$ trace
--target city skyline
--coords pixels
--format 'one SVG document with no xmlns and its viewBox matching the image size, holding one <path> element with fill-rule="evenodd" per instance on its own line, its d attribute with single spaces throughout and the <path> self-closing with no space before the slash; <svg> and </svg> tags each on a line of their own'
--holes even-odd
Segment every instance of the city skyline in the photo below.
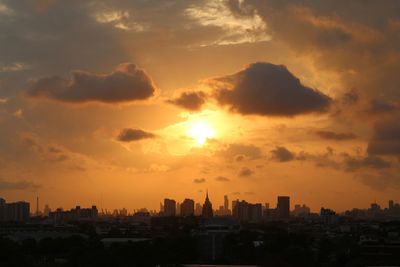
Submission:
<svg viewBox="0 0 400 267">
<path fill-rule="evenodd" d="M 368 203 L 366 206 L 352 206 L 344 210 L 336 210 L 328 206 L 321 206 L 313 209 L 306 203 L 299 201 L 295 201 L 289 196 L 285 196 L 279 195 L 275 196 L 275 202 L 248 202 L 248 199 L 237 197 L 237 196 L 231 199 L 225 194 L 221 202 L 215 201 L 212 209 L 214 213 L 214 216 L 219 216 L 232 215 L 234 205 L 238 202 L 241 202 L 253 205 L 261 205 L 262 210 L 269 209 L 276 209 L 279 214 L 280 204 L 280 200 L 285 207 L 291 215 L 296 213 L 296 209 L 307 209 L 309 213 L 319 213 L 322 208 L 333 210 L 339 214 L 344 214 L 347 212 L 354 210 L 365 210 L 373 208 L 382 209 L 390 209 L 399 204 L 396 199 L 389 199 L 382 203 L 376 201 Z M 89 205 L 82 205 L 87 206 L 97 207 L 100 213 L 110 213 L 123 211 L 129 214 L 146 211 L 152 214 L 162 214 L 165 216 L 182 216 L 182 206 L 186 202 L 194 202 L 189 204 L 189 210 L 192 209 L 194 215 L 202 215 L 202 211 L 204 204 L 202 200 L 198 201 L 189 197 L 187 197 L 182 201 L 170 198 L 164 198 L 162 202 L 159 202 L 158 208 L 140 207 L 141 208 L 121 207 L 112 207 L 106 208 L 93 203 Z M 29 201 L 21 200 L 10 201 L 13 203 L 27 203 L 31 207 L 30 212 L 31 216 L 47 214 L 45 212 L 53 211 L 58 209 L 65 210 L 83 206 L 78 202 L 70 207 L 62 207 L 64 206 L 52 207 L 47 202 L 41 206 L 39 204 L 39 198 L 37 195 L 35 205 L 31 204 Z M 165 208 L 167 202 L 169 206 L 167 214 L 165 212 Z M 288 218 L 289 214 L 281 216 L 284 218 Z M 208 189 L 205 198 L 207 201 L 208 197 Z M 5 199 L 0 196 L 0 203 Z M 198 210 L 198 205 L 200 206 L 200 210 Z M 211 204 L 214 202 L 210 200 Z M 190 206 L 193 204 L 192 208 Z"/>
<path fill-rule="evenodd" d="M 400 55 L 400 1 L 322 0 L 296 1 L 284 0 L 175 0 L 167 1 L 145 0 L 119 1 L 97 0 L 75 1 L 41 0 L 26 1 L 0 0 L 0 195 L 9 201 L 25 200 L 36 204 L 36 196 L 40 196 L 42 208 L 47 203 L 52 207 L 99 206 L 109 209 L 117 207 L 158 209 L 160 199 L 166 197 L 182 201 L 189 197 L 203 204 L 205 191 L 209 189 L 211 199 L 218 199 L 217 209 L 223 197 L 246 199 L 249 203 L 276 203 L 275 195 L 289 195 L 294 203 L 306 203 L 313 211 L 323 206 L 340 212 L 353 207 L 367 208 L 371 202 L 385 203 L 389 199 L 396 199 L 400 192 Z"/>
</svg>

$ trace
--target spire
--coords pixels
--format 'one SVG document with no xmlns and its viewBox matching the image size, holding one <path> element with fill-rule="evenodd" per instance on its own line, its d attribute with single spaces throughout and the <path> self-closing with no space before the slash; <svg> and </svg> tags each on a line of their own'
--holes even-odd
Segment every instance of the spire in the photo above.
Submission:
<svg viewBox="0 0 400 267">
<path fill-rule="evenodd" d="M 209 200 L 208 193 L 208 188 L 206 191 L 206 200 Z"/>
</svg>

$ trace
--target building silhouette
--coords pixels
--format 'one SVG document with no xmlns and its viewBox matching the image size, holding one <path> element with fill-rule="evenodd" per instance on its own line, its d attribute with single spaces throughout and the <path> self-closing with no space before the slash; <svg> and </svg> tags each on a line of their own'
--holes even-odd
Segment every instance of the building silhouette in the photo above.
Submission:
<svg viewBox="0 0 400 267">
<path fill-rule="evenodd" d="M 61 224 L 66 223 L 72 221 L 89 221 L 94 220 L 98 218 L 98 212 L 97 207 L 93 205 L 91 208 L 81 208 L 80 206 L 76 206 L 75 208 L 65 211 L 64 211 L 60 208 L 59 208 L 54 211 L 49 213 L 49 217 L 52 218 L 54 223 L 57 224 Z"/>
<path fill-rule="evenodd" d="M 207 190 L 206 197 L 205 202 L 204 202 L 202 210 L 202 216 L 205 218 L 211 218 L 213 217 L 213 213 L 212 204 L 209 199 L 208 195 L 208 191 Z"/>
<path fill-rule="evenodd" d="M 17 222 L 28 222 L 30 217 L 30 203 L 22 201 L 15 202 L 11 203 L 7 203 L 4 199 L 0 198 L 0 221 Z"/>
<path fill-rule="evenodd" d="M 258 222 L 262 220 L 262 205 L 261 203 L 257 203 L 255 204 L 249 203 L 243 200 L 241 201 L 237 200 L 233 202 L 234 206 L 232 211 L 233 217 L 240 221 L 251 222 Z"/>
<path fill-rule="evenodd" d="M 164 216 L 176 216 L 176 201 L 172 199 L 166 199 L 168 198 L 164 199 L 164 213 L 163 211 Z"/>
<path fill-rule="evenodd" d="M 200 203 L 196 203 L 195 206 L 195 215 L 197 216 L 201 216 L 202 214 L 202 205 Z"/>
<path fill-rule="evenodd" d="M 290 197 L 288 196 L 278 196 L 277 201 L 277 214 L 279 219 L 288 219 L 290 215 Z"/>
<path fill-rule="evenodd" d="M 194 200 L 190 199 L 186 199 L 182 202 L 181 207 L 181 216 L 185 217 L 188 216 L 193 216 L 194 214 Z"/>
</svg>

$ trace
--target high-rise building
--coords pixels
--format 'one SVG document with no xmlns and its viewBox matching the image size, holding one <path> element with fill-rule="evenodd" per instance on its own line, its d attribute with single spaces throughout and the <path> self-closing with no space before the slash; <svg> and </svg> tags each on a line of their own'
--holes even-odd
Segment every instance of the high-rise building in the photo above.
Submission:
<svg viewBox="0 0 400 267">
<path fill-rule="evenodd" d="M 164 199 L 164 216 L 176 216 L 176 201 L 172 199 Z"/>
<path fill-rule="evenodd" d="M 197 216 L 201 216 L 202 214 L 202 205 L 200 203 L 196 203 L 195 206 L 195 215 Z"/>
<path fill-rule="evenodd" d="M 394 201 L 393 200 L 389 200 L 389 205 L 388 206 L 389 210 L 392 210 L 394 207 Z"/>
<path fill-rule="evenodd" d="M 46 204 L 44 208 L 44 213 L 43 211 L 44 215 L 44 216 L 48 217 L 51 211 L 51 210 L 48 204 Z"/>
<path fill-rule="evenodd" d="M 261 203 L 257 203 L 255 204 L 249 203 L 243 200 L 241 201 L 237 200 L 234 205 L 232 213 L 234 217 L 240 221 L 246 221 L 257 222 L 261 221 L 262 217 L 262 205 Z"/>
<path fill-rule="evenodd" d="M 182 202 L 181 207 L 181 216 L 185 217 L 188 216 L 193 216 L 194 214 L 194 200 L 190 199 L 186 199 Z"/>
<path fill-rule="evenodd" d="M 22 201 L 11 203 L 6 203 L 5 208 L 5 221 L 26 222 L 28 222 L 30 217 L 30 203 Z"/>
<path fill-rule="evenodd" d="M 277 213 L 279 218 L 282 219 L 288 219 L 290 215 L 290 197 L 288 196 L 278 196 L 277 203 Z"/>
<path fill-rule="evenodd" d="M 6 201 L 2 198 L 0 198 L 0 221 L 5 221 L 6 209 Z"/>
<path fill-rule="evenodd" d="M 228 215 L 229 212 L 229 202 L 228 197 L 226 194 L 224 197 L 224 209 Z"/>
<path fill-rule="evenodd" d="M 211 218 L 213 217 L 213 213 L 212 204 L 209 199 L 208 195 L 208 191 L 207 190 L 206 197 L 205 202 L 204 202 L 202 210 L 202 216 L 205 218 Z"/>
</svg>

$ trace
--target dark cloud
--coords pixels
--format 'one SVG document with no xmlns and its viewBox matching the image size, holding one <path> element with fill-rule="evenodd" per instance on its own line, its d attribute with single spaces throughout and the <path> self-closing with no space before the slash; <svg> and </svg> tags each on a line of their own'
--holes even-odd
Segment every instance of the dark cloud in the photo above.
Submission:
<svg viewBox="0 0 400 267">
<path fill-rule="evenodd" d="M 197 178 L 193 180 L 193 182 L 198 184 L 203 183 L 207 182 L 206 181 L 206 179 L 204 178 Z"/>
<path fill-rule="evenodd" d="M 211 79 L 210 78 L 209 83 L 215 90 L 215 95 L 218 102 L 222 105 L 227 105 L 233 111 L 246 115 L 253 114 L 271 116 L 291 116 L 316 112 L 326 112 L 332 101 L 331 98 L 318 91 L 302 85 L 299 79 L 289 72 L 285 66 L 261 62 L 249 65 L 244 69 L 232 75 Z"/>
<path fill-rule="evenodd" d="M 353 105 L 357 103 L 358 102 L 360 98 L 359 93 L 356 89 L 352 89 L 344 93 L 342 97 L 340 98 L 340 102 L 345 105 Z"/>
<path fill-rule="evenodd" d="M 395 103 L 381 99 L 374 99 L 372 100 L 371 100 L 369 105 L 368 110 L 370 113 L 389 113 L 395 111 L 399 109 L 399 106 Z"/>
<path fill-rule="evenodd" d="M 320 130 L 315 132 L 318 136 L 324 139 L 340 141 L 347 140 L 355 139 L 356 137 L 357 136 L 353 133 L 336 133 L 338 132 Z"/>
<path fill-rule="evenodd" d="M 32 190 L 34 191 L 40 188 L 41 186 L 32 182 L 24 181 L 8 181 L 1 179 L 0 180 L 0 191 L 17 190 Z"/>
<path fill-rule="evenodd" d="M 362 158 L 358 158 L 350 156 L 351 155 L 344 154 L 344 167 L 346 171 L 354 171 L 362 168 L 383 169 L 387 169 L 391 167 L 391 163 L 377 156 L 369 156 Z"/>
<path fill-rule="evenodd" d="M 280 162 L 286 162 L 291 161 L 295 159 L 295 154 L 286 148 L 282 146 L 278 146 L 273 150 L 271 150 L 272 156 L 273 159 Z"/>
<path fill-rule="evenodd" d="M 374 127 L 374 135 L 369 142 L 367 150 L 369 154 L 376 155 L 387 155 L 400 156 L 400 120 L 396 119 L 384 121 L 377 123 Z"/>
<path fill-rule="evenodd" d="M 139 141 L 139 140 L 155 138 L 155 135 L 149 132 L 144 131 L 140 129 L 128 128 L 126 128 L 122 130 L 121 131 L 117 137 L 117 141 L 118 140 L 122 142 L 126 142 Z"/>
<path fill-rule="evenodd" d="M 250 169 L 246 167 L 244 167 L 239 171 L 238 175 L 242 177 L 246 177 L 250 176 L 255 172 Z"/>
<path fill-rule="evenodd" d="M 204 92 L 198 91 L 196 92 L 184 92 L 178 97 L 174 99 L 167 100 L 167 102 L 184 108 L 188 110 L 195 111 L 196 111 L 200 110 L 205 103 L 207 98 L 206 94 Z"/>
<path fill-rule="evenodd" d="M 217 181 L 222 182 L 226 182 L 230 181 L 230 179 L 226 177 L 222 176 L 219 176 L 214 179 Z"/>
<path fill-rule="evenodd" d="M 237 143 L 235 144 L 229 144 L 226 148 L 226 149 L 219 151 L 217 154 L 221 156 L 236 160 L 237 161 L 242 161 L 247 158 L 253 160 L 258 159 L 262 157 L 262 152 L 260 148 L 254 145 L 248 144 L 243 144 Z"/>
<path fill-rule="evenodd" d="M 302 151 L 297 154 L 295 158 L 296 160 L 303 161 L 309 161 L 314 163 L 316 167 L 322 168 L 326 168 L 341 169 L 342 165 L 341 163 L 333 159 L 334 154 L 334 150 L 330 147 L 327 147 L 325 153 L 309 153 Z"/>
<path fill-rule="evenodd" d="M 40 97 L 52 99 L 64 102 L 77 103 L 82 103 L 94 101 L 105 103 L 117 103 L 134 101 L 147 99 L 153 95 L 156 89 L 151 79 L 144 70 L 138 68 L 133 64 L 130 63 L 121 64 L 112 72 L 108 74 L 93 74 L 88 72 L 76 70 L 71 72 L 71 76 L 69 80 L 65 80 L 57 76 L 43 78 L 36 81 L 28 93 L 29 96 L 39 98 Z"/>
</svg>

